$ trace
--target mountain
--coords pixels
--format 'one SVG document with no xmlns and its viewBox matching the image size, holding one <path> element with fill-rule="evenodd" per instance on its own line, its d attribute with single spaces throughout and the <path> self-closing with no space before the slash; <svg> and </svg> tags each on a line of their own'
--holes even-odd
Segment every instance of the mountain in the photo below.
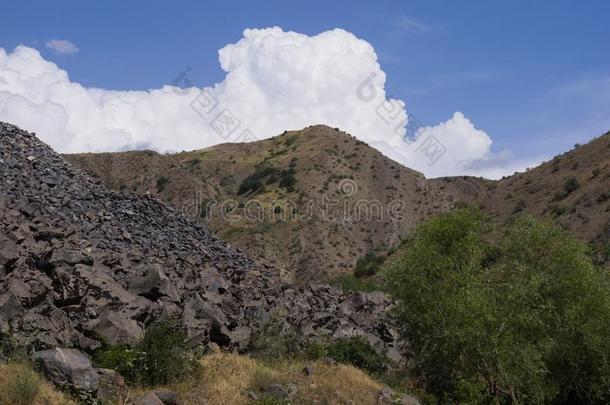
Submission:
<svg viewBox="0 0 610 405">
<path fill-rule="evenodd" d="M 249 143 L 216 145 L 207 149 L 164 155 L 149 151 L 69 155 L 65 156 L 68 161 L 102 180 L 112 189 L 128 189 L 143 195 L 153 195 L 206 224 L 220 237 L 245 250 L 257 261 L 274 267 L 289 279 L 304 284 L 312 280 L 331 280 L 352 271 L 358 259 L 370 253 L 383 255 L 422 220 L 453 207 L 456 196 L 446 191 L 442 184 L 428 182 L 421 173 L 404 167 L 345 132 L 321 124 L 298 131 L 287 131 L 273 138 Z"/>
<path fill-rule="evenodd" d="M 427 179 L 420 173 L 402 166 L 345 132 L 321 124 L 298 131 L 287 131 L 273 138 L 249 143 L 217 145 L 203 150 L 163 155 L 149 151 L 68 155 L 66 159 L 102 180 L 111 188 L 132 190 L 142 195 L 154 195 L 209 226 L 216 234 L 245 250 L 258 262 L 274 267 L 288 279 L 302 284 L 312 280 L 332 280 L 353 271 L 359 259 L 370 253 L 382 256 L 422 220 L 458 206 L 478 206 L 499 222 L 526 214 L 554 219 L 585 239 L 601 246 L 609 240 L 608 190 L 610 134 L 605 135 L 534 169 L 496 181 L 470 177 Z"/>
<path fill-rule="evenodd" d="M 252 334 L 275 313 L 283 313 L 282 321 L 297 329 L 307 338 L 363 335 L 381 351 L 396 353 L 394 338 L 384 319 L 389 302 L 383 294 L 343 294 L 341 290 L 323 284 L 307 285 L 300 289 L 284 282 L 275 270 L 256 264 L 244 254 L 212 235 L 207 228 L 151 196 L 139 196 L 129 191 L 111 192 L 99 181 L 74 168 L 35 136 L 12 125 L 0 123 L 0 328 L 1 336 L 10 335 L 19 345 L 41 347 L 73 347 L 89 351 L 99 348 L 102 343 L 132 345 L 140 339 L 144 330 L 155 321 L 171 318 L 179 320 L 185 330 L 191 346 L 204 346 L 211 343 L 233 349 L 246 347 Z"/>
</svg>

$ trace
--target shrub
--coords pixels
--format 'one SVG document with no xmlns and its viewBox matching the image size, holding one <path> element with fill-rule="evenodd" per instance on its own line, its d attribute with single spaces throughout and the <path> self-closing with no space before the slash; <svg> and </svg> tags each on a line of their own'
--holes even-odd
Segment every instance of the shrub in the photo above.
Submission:
<svg viewBox="0 0 610 405">
<path fill-rule="evenodd" d="M 365 280 L 359 278 L 352 274 L 346 274 L 337 280 L 337 284 L 341 287 L 344 293 L 351 292 L 371 292 L 381 290 L 377 283 L 369 279 Z"/>
<path fill-rule="evenodd" d="M 527 203 L 523 200 L 519 200 L 519 201 L 514 208 L 513 211 L 514 214 L 522 211 L 527 207 Z"/>
<path fill-rule="evenodd" d="M 290 167 L 281 171 L 279 177 L 279 186 L 287 189 L 287 191 L 292 192 L 294 191 L 294 187 L 296 183 L 295 173 L 296 173 L 294 167 Z"/>
<path fill-rule="evenodd" d="M 598 198 L 597 197 L 597 202 L 598 204 L 602 204 L 609 200 L 610 198 L 610 192 L 602 192 Z"/>
<path fill-rule="evenodd" d="M 383 256 L 377 255 L 372 252 L 368 252 L 365 256 L 358 259 L 354 272 L 355 276 L 361 278 L 371 276 L 375 274 L 385 259 Z"/>
<path fill-rule="evenodd" d="M 405 245 L 400 255 L 383 272 L 385 285 L 397 303 L 394 315 L 401 334 L 410 344 L 414 370 L 427 388 L 441 400 L 451 402 L 594 403 L 607 401 L 610 384 L 610 331 L 610 282 L 608 273 L 592 265 L 585 245 L 555 226 L 527 218 L 498 229 L 490 224 L 479 212 L 457 210 L 420 225 Z"/>
<path fill-rule="evenodd" d="M 597 177 L 601 172 L 601 170 L 597 167 L 592 170 L 591 180 L 592 179 L 593 179 Z"/>
<path fill-rule="evenodd" d="M 330 357 L 340 363 L 350 364 L 361 369 L 373 374 L 379 374 L 383 372 L 387 369 L 387 358 L 376 352 L 374 348 L 362 337 L 352 337 L 339 339 L 329 343 L 324 343 L 313 345 L 308 351 L 310 358 Z"/>
<path fill-rule="evenodd" d="M 158 192 L 162 192 L 165 188 L 167 184 L 168 184 L 170 180 L 169 178 L 164 176 L 161 176 L 157 178 L 156 184 L 157 190 Z"/>
<path fill-rule="evenodd" d="M 270 177 L 271 180 L 275 181 L 276 175 L 279 171 L 277 169 L 272 167 L 265 164 L 261 164 L 256 167 L 255 172 L 244 179 L 240 185 L 238 191 L 238 195 L 242 195 L 251 192 L 257 192 L 263 190 L 263 179 Z"/>
<path fill-rule="evenodd" d="M 579 188 L 580 186 L 579 182 L 574 177 L 567 179 L 564 185 L 564 189 L 567 194 L 569 194 L 573 192 Z"/>
<path fill-rule="evenodd" d="M 303 347 L 302 337 L 295 328 L 284 321 L 282 314 L 275 312 L 270 318 L 253 336 L 250 341 L 247 351 L 256 357 L 268 360 L 274 360 L 293 359 L 301 356 Z"/>
<path fill-rule="evenodd" d="M 0 331 L 0 357 L 3 357 L 7 359 L 11 359 L 16 351 L 17 348 L 13 339 L 9 334 Z"/>
<path fill-rule="evenodd" d="M 97 352 L 94 357 L 96 364 L 100 367 L 113 369 L 118 372 L 129 382 L 153 386 L 167 384 L 178 381 L 191 374 L 198 371 L 198 364 L 187 349 L 185 335 L 181 328 L 173 322 L 166 321 L 153 324 L 147 329 L 143 338 L 132 348 L 125 346 L 111 346 Z"/>
<path fill-rule="evenodd" d="M 297 135 L 293 135 L 289 137 L 284 141 L 284 145 L 287 147 L 291 146 L 293 144 L 298 140 L 298 136 Z"/>
<path fill-rule="evenodd" d="M 195 158 L 188 160 L 185 162 L 185 167 L 188 169 L 186 170 L 192 171 L 199 165 L 200 161 L 198 158 Z"/>
<path fill-rule="evenodd" d="M 144 365 L 144 360 L 145 354 L 138 348 L 131 348 L 125 345 L 111 346 L 103 350 L 96 352 L 94 356 L 94 361 L 99 367 L 113 369 L 123 376 L 127 382 L 134 383 L 138 383 L 142 381 L 142 373 Z"/>
<path fill-rule="evenodd" d="M 567 208 L 565 206 L 561 205 L 554 205 L 551 209 L 551 214 L 556 218 L 566 213 L 567 212 Z"/>
<path fill-rule="evenodd" d="M 197 364 L 190 356 L 186 343 L 186 336 L 182 329 L 172 322 L 160 322 L 147 329 L 143 338 L 137 345 L 137 349 L 144 354 L 142 358 L 143 372 L 143 376 L 144 382 L 150 385 L 154 385 L 167 384 L 174 381 L 177 381 L 193 372 Z"/>
</svg>

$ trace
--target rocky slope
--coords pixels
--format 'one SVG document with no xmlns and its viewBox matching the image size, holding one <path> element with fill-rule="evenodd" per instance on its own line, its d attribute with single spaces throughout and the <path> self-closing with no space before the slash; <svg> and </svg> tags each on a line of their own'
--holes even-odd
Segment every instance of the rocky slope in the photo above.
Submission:
<svg viewBox="0 0 610 405">
<path fill-rule="evenodd" d="M 299 131 L 291 131 L 267 140 L 243 144 L 224 144 L 196 151 L 164 156 L 150 151 L 69 155 L 68 160 L 104 181 L 111 188 L 132 190 L 142 195 L 154 195 L 204 223 L 220 236 L 247 251 L 259 263 L 267 263 L 298 283 L 334 279 L 353 270 L 357 260 L 370 252 L 382 254 L 394 245 L 422 220 L 460 205 L 478 206 L 498 221 L 506 221 L 519 215 L 530 214 L 556 220 L 588 241 L 601 245 L 608 243 L 610 218 L 608 197 L 610 169 L 610 133 L 532 170 L 497 181 L 468 177 L 430 179 L 387 158 L 374 149 L 343 132 L 319 124 Z M 257 171 L 259 167 L 262 186 L 253 192 L 240 190 Z M 295 182 L 292 187 L 282 186 L 282 171 L 293 169 Z M 573 177 L 578 186 L 566 194 L 566 184 Z M 272 168 L 272 174 L 265 176 L 261 168 Z"/>
<path fill-rule="evenodd" d="M 382 320 L 389 302 L 380 294 L 345 294 L 324 284 L 295 289 L 280 279 L 275 271 L 256 265 L 247 257 L 213 236 L 206 228 L 152 197 L 141 197 L 129 191 L 109 192 L 102 183 L 75 169 L 33 135 L 8 124 L 0 123 L 0 331 L 13 337 L 21 344 L 39 347 L 74 347 L 89 351 L 98 347 L 101 341 L 132 344 L 139 339 L 147 325 L 157 320 L 171 317 L 181 319 L 192 345 L 215 343 L 228 347 L 242 347 L 247 344 L 252 331 L 268 319 L 273 311 L 279 311 L 308 337 L 337 337 L 358 334 L 366 336 L 377 348 L 396 354 L 394 336 Z"/>
</svg>

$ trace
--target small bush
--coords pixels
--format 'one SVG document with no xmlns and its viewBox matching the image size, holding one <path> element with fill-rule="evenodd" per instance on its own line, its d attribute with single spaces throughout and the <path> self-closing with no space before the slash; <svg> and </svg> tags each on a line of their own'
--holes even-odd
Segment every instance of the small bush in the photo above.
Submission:
<svg viewBox="0 0 610 405">
<path fill-rule="evenodd" d="M 382 374 L 387 368 L 387 358 L 376 352 L 374 348 L 362 337 L 351 337 L 349 338 L 339 339 L 330 343 L 313 345 L 309 350 L 310 357 L 314 358 L 329 357 L 340 363 L 349 364 L 373 374 Z"/>
<path fill-rule="evenodd" d="M 287 189 L 288 193 L 294 191 L 294 187 L 296 183 L 295 173 L 296 173 L 295 169 L 292 167 L 281 171 L 279 177 L 279 186 Z"/>
<path fill-rule="evenodd" d="M 185 165 L 187 169 L 191 171 L 193 170 L 199 165 L 200 161 L 198 158 L 194 158 L 185 162 Z"/>
<path fill-rule="evenodd" d="M 274 360 L 293 359 L 301 356 L 303 346 L 302 337 L 295 328 L 290 325 L 283 320 L 283 316 L 279 313 L 274 313 L 271 317 L 252 338 L 247 349 L 254 357 L 270 360 Z"/>
<path fill-rule="evenodd" d="M 168 184 L 170 180 L 169 178 L 164 176 L 161 176 L 157 178 L 156 184 L 157 190 L 158 192 L 162 192 L 165 188 L 167 184 Z"/>
<path fill-rule="evenodd" d="M 370 252 L 358 260 L 354 272 L 355 276 L 359 278 L 368 277 L 374 275 L 383 263 L 385 259 L 383 256 L 377 255 L 372 252 Z"/>
<path fill-rule="evenodd" d="M 516 205 L 514 209 L 513 208 L 513 213 L 518 213 L 522 211 L 527 207 L 527 203 L 523 200 L 520 200 Z"/>
<path fill-rule="evenodd" d="M 298 140 L 298 136 L 296 135 L 294 135 L 289 137 L 284 141 L 284 145 L 287 147 L 291 146 L 293 144 Z"/>
<path fill-rule="evenodd" d="M 95 362 L 99 367 L 112 369 L 116 371 L 127 380 L 126 381 L 133 383 L 138 382 L 141 375 L 143 362 L 144 353 L 137 349 L 133 349 L 125 345 L 110 346 L 107 349 L 97 352 L 94 358 Z"/>
<path fill-rule="evenodd" d="M 198 363 L 189 352 L 186 343 L 186 336 L 180 327 L 173 322 L 164 321 L 154 324 L 146 330 L 144 337 L 132 348 L 125 346 L 114 346 L 99 351 L 94 357 L 96 364 L 101 367 L 113 369 L 121 374 L 128 382 L 152 386 L 167 384 L 178 381 L 198 371 Z"/>
<path fill-rule="evenodd" d="M 263 391 L 270 385 L 275 382 L 275 379 L 271 369 L 261 364 L 256 364 L 252 374 L 250 386 L 253 390 L 258 391 Z"/>
<path fill-rule="evenodd" d="M 598 198 L 597 197 L 597 202 L 598 204 L 602 204 L 609 200 L 610 198 L 610 192 L 602 192 Z"/>
<path fill-rule="evenodd" d="M 593 179 L 597 177 L 601 172 L 601 170 L 597 167 L 592 170 L 591 180 L 592 179 Z"/>
<path fill-rule="evenodd" d="M 0 357 L 5 357 L 3 358 L 11 359 L 17 349 L 14 341 L 10 335 L 2 332 L 0 332 Z"/>
<path fill-rule="evenodd" d="M 337 283 L 342 289 L 344 293 L 351 292 L 368 292 L 379 291 L 380 287 L 372 280 L 369 279 L 365 280 L 359 278 L 352 274 L 348 274 L 341 277 L 337 282 Z"/>
<path fill-rule="evenodd" d="M 567 194 L 570 194 L 579 188 L 580 186 L 579 182 L 573 177 L 568 179 L 564 185 L 564 189 Z"/>
<path fill-rule="evenodd" d="M 238 191 L 238 195 L 242 195 L 251 192 L 258 192 L 264 189 L 263 182 L 264 178 L 268 178 L 274 182 L 278 171 L 277 169 L 272 167 L 265 164 L 260 164 L 262 165 L 257 166 L 254 173 L 245 178 L 240 185 Z"/>
<path fill-rule="evenodd" d="M 144 371 L 143 377 L 146 384 L 153 385 L 167 384 L 174 381 L 177 381 L 191 373 L 196 368 L 197 362 L 190 357 L 186 343 L 186 337 L 182 329 L 172 322 L 160 322 L 150 327 L 146 332 L 142 340 L 138 345 L 138 349 L 144 354 L 142 360 Z"/>
</svg>

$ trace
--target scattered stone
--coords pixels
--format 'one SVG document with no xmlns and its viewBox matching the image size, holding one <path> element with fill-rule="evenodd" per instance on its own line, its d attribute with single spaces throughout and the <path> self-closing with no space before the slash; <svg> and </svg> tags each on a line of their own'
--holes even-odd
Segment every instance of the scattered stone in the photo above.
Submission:
<svg viewBox="0 0 610 405">
<path fill-rule="evenodd" d="M 323 360 L 324 364 L 331 367 L 335 367 L 339 364 L 331 357 L 327 357 L 329 356 L 323 358 Z"/>
<path fill-rule="evenodd" d="M 266 394 L 267 394 L 274 397 L 279 399 L 283 399 L 288 397 L 288 393 L 282 385 L 278 383 L 276 383 L 269 385 L 265 390 Z"/>
<path fill-rule="evenodd" d="M 176 393 L 172 391 L 163 390 L 161 391 L 155 391 L 156 396 L 162 401 L 164 405 L 182 405 L 181 401 L 179 400 L 177 395 Z"/>
<path fill-rule="evenodd" d="M 314 372 L 314 370 L 313 366 L 309 365 L 308 365 L 304 367 L 303 371 L 306 376 L 312 376 Z"/>
<path fill-rule="evenodd" d="M 134 405 L 164 405 L 164 404 L 154 392 L 148 392 L 142 396 L 137 399 L 134 403 Z"/>
</svg>

